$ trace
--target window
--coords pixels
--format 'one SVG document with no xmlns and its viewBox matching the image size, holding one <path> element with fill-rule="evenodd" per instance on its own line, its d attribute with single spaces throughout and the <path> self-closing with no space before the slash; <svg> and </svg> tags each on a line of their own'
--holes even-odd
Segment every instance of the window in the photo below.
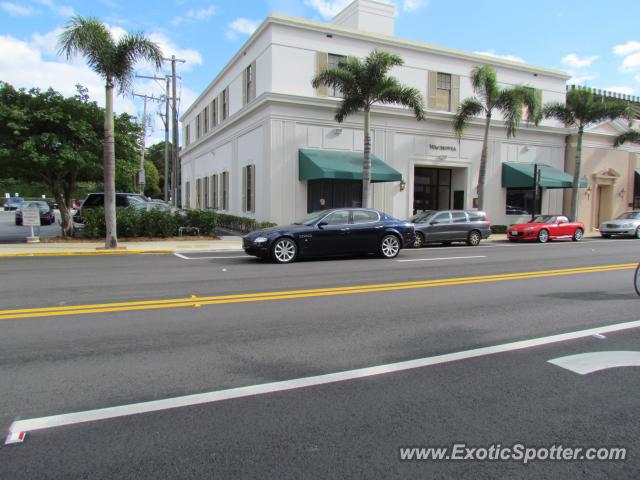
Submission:
<svg viewBox="0 0 640 480">
<path fill-rule="evenodd" d="M 328 54 L 328 68 L 335 68 L 341 60 L 345 59 L 346 57 L 342 55 Z M 343 96 L 342 92 L 338 89 L 333 87 L 328 87 L 328 95 L 332 97 L 342 98 Z"/>
<path fill-rule="evenodd" d="M 218 124 L 218 99 L 216 98 L 212 101 L 211 106 L 211 127 L 213 128 L 217 126 Z"/>
<path fill-rule="evenodd" d="M 337 211 L 328 215 L 323 221 L 327 222 L 328 225 L 343 225 L 349 223 L 349 211 Z"/>
<path fill-rule="evenodd" d="M 255 212 L 255 165 L 249 165 L 244 167 L 243 168 L 243 196 L 242 200 L 243 204 L 243 212 Z"/>
<path fill-rule="evenodd" d="M 201 208 L 201 179 L 196 179 L 196 193 L 195 191 L 196 197 L 196 208 L 199 209 Z"/>
<path fill-rule="evenodd" d="M 228 118 L 229 110 L 229 91 L 228 87 L 223 90 L 223 91 L 221 95 L 222 109 L 222 120 L 226 120 Z"/>
<path fill-rule="evenodd" d="M 506 211 L 507 215 L 533 215 L 533 205 L 534 189 L 532 188 L 525 189 L 515 188 L 507 188 Z M 536 210 L 535 214 L 539 214 L 541 210 L 541 192 L 537 194 Z"/>
<path fill-rule="evenodd" d="M 486 222 L 487 218 L 486 213 L 482 211 L 475 210 L 473 211 L 469 211 L 468 214 L 470 223 L 471 222 Z"/>
<path fill-rule="evenodd" d="M 209 106 L 205 107 L 203 114 L 204 126 L 204 133 L 206 134 L 209 130 L 209 118 L 210 120 L 209 111 Z"/>
<path fill-rule="evenodd" d="M 451 223 L 450 213 L 448 212 L 441 212 L 432 217 L 430 221 L 432 222 L 436 222 L 442 224 L 446 224 Z"/>
<path fill-rule="evenodd" d="M 190 183 L 191 182 L 187 181 L 185 187 L 185 200 L 186 206 L 187 208 L 191 208 Z"/>
<path fill-rule="evenodd" d="M 209 178 L 208 176 L 203 179 L 204 183 L 203 188 L 203 207 L 208 209 L 212 206 L 210 206 L 209 189 L 210 191 L 209 182 Z"/>
<path fill-rule="evenodd" d="M 211 188 L 210 196 L 212 205 L 211 205 L 213 209 L 219 209 L 218 186 L 218 176 L 219 175 L 215 174 L 211 176 L 210 186 Z"/>
<path fill-rule="evenodd" d="M 220 176 L 220 182 L 221 200 L 220 202 L 222 210 L 229 210 L 228 198 L 229 200 L 229 172 L 223 172 Z"/>
<path fill-rule="evenodd" d="M 190 143 L 190 125 L 187 124 L 185 128 L 184 136 L 185 138 L 185 144 L 187 147 Z"/>
<path fill-rule="evenodd" d="M 436 98 L 436 109 L 450 111 L 451 109 L 451 74 L 442 73 L 438 72 L 437 75 Z"/>
<path fill-rule="evenodd" d="M 353 223 L 356 224 L 374 223 L 379 221 L 379 215 L 376 211 L 360 210 L 354 210 L 352 216 L 353 214 Z"/>
<path fill-rule="evenodd" d="M 202 124 L 201 119 L 202 115 L 201 113 L 196 116 L 196 139 L 198 139 L 201 137 L 202 133 Z"/>
<path fill-rule="evenodd" d="M 467 216 L 465 212 L 461 212 L 453 211 L 455 212 L 451 212 L 452 218 L 452 223 L 466 223 L 467 221 Z"/>
<path fill-rule="evenodd" d="M 252 101 L 255 97 L 255 62 L 247 67 L 244 72 L 244 103 L 245 105 Z"/>
</svg>

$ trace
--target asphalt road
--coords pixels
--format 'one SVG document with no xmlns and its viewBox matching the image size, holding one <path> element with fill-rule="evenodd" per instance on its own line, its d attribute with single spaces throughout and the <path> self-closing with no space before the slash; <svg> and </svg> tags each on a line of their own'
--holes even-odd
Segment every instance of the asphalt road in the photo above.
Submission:
<svg viewBox="0 0 640 480">
<path fill-rule="evenodd" d="M 640 351 L 640 330 L 636 324 L 593 336 L 602 327 L 640 320 L 640 300 L 632 290 L 630 263 L 640 261 L 640 243 L 632 240 L 587 240 L 536 245 L 488 243 L 480 247 L 439 247 L 403 251 L 397 260 L 358 258 L 307 261 L 285 266 L 273 265 L 236 253 L 91 257 L 0 259 L 0 423 L 7 432 L 11 423 L 78 412 L 68 425 L 29 431 L 25 443 L 0 448 L 0 478 L 621 478 L 637 479 L 640 474 L 639 368 L 617 368 L 581 375 L 548 362 L 553 359 L 585 352 Z M 475 447 L 521 442 L 528 446 L 628 447 L 626 461 L 595 462 L 441 461 L 400 461 L 400 447 L 442 447 L 459 441 Z M 208 392 L 218 400 L 167 409 L 166 399 Z M 160 401 L 157 411 L 117 417 L 109 407 L 149 409 L 152 401 Z M 85 422 L 87 410 L 108 409 L 104 420 Z M 593 329 L 569 339 L 548 336 Z M 398 367 L 398 363 L 420 359 L 418 368 Z M 324 381 L 320 376 L 347 371 L 351 373 Z M 375 375 L 362 368 L 379 366 Z M 512 343 L 529 340 L 525 349 Z"/>
<path fill-rule="evenodd" d="M 26 237 L 30 235 L 30 227 L 20 226 L 15 225 L 15 211 L 0 211 L 0 243 L 12 243 L 25 242 Z M 58 223 L 60 218 L 60 214 L 58 210 L 55 210 L 56 222 L 52 225 L 43 225 L 39 227 L 39 234 L 36 229 L 36 234 L 42 237 L 55 237 L 61 235 L 60 225 Z"/>
</svg>

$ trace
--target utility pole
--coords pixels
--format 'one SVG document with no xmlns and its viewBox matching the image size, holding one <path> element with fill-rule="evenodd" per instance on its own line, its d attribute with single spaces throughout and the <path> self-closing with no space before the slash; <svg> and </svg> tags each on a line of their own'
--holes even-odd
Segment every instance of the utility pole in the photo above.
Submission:
<svg viewBox="0 0 640 480">
<path fill-rule="evenodd" d="M 143 116 L 142 128 L 141 151 L 141 156 L 140 161 L 138 182 L 139 184 L 140 193 L 144 195 L 144 188 L 146 183 L 145 178 L 145 172 L 144 161 L 146 145 L 146 135 L 147 113 L 147 100 L 156 101 L 160 101 L 160 99 L 154 96 L 150 96 L 133 93 L 133 97 L 139 97 L 144 99 Z"/>
<path fill-rule="evenodd" d="M 176 62 L 185 63 L 186 60 L 176 58 L 174 54 L 169 58 L 164 58 L 163 60 L 171 62 L 172 93 L 171 97 L 172 103 L 172 140 L 173 158 L 172 164 L 173 168 L 172 179 L 172 190 L 173 198 L 172 202 L 174 206 L 179 207 L 181 206 L 180 192 L 180 162 L 178 156 L 178 118 L 177 99 Z"/>
<path fill-rule="evenodd" d="M 163 77 L 136 75 L 137 78 L 142 78 L 160 81 L 165 81 L 165 94 L 164 98 L 165 108 L 165 115 L 159 114 L 162 120 L 165 128 L 164 162 L 164 186 L 163 190 L 164 196 L 164 201 L 168 202 L 170 198 L 169 157 L 169 134 L 170 122 L 169 118 L 170 104 L 170 95 L 171 75 L 166 75 Z"/>
</svg>

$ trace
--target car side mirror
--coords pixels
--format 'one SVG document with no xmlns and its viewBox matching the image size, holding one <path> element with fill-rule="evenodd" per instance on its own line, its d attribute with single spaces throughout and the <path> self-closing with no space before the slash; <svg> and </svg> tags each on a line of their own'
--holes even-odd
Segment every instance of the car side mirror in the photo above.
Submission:
<svg viewBox="0 0 640 480">
<path fill-rule="evenodd" d="M 432 221 L 431 220 L 430 225 L 436 225 L 440 223 L 439 221 Z"/>
<path fill-rule="evenodd" d="M 317 227 L 321 229 L 325 226 L 328 225 L 328 222 L 324 221 L 322 221 L 317 224 Z"/>
</svg>

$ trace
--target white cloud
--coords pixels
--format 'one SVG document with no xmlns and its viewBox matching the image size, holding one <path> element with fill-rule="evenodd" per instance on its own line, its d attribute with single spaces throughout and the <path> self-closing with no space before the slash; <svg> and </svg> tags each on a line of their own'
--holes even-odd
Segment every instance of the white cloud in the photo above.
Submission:
<svg viewBox="0 0 640 480">
<path fill-rule="evenodd" d="M 304 4 L 316 10 L 323 18 L 328 19 L 332 18 L 343 9 L 353 1 L 351 0 L 304 0 Z"/>
<path fill-rule="evenodd" d="M 473 53 L 487 56 L 504 59 L 516 62 L 522 63 L 526 62 L 522 58 L 514 55 L 507 54 L 503 55 L 502 54 L 498 54 L 492 49 L 490 49 L 486 51 L 476 51 Z"/>
<path fill-rule="evenodd" d="M 633 87 L 625 86 L 610 86 L 603 89 L 611 92 L 615 92 L 627 95 L 631 95 L 635 93 L 635 89 Z"/>
<path fill-rule="evenodd" d="M 67 17 L 74 16 L 76 13 L 72 6 L 66 5 L 60 5 L 56 4 L 53 0 L 31 0 L 34 2 L 40 4 L 49 8 L 53 12 L 58 15 L 63 17 Z"/>
<path fill-rule="evenodd" d="M 573 68 L 578 69 L 589 67 L 591 66 L 593 62 L 599 59 L 599 56 L 595 55 L 580 58 L 577 54 L 572 53 L 565 56 L 561 59 L 561 62 L 566 65 Z"/>
<path fill-rule="evenodd" d="M 620 71 L 625 72 L 631 72 L 635 71 L 640 70 L 640 52 L 634 53 L 624 58 L 622 66 L 620 67 Z"/>
<path fill-rule="evenodd" d="M 639 74 L 635 76 L 635 80 L 638 82 L 640 82 L 640 74 Z"/>
<path fill-rule="evenodd" d="M 238 18 L 232 22 L 228 25 L 227 38 L 232 39 L 232 40 L 237 39 L 239 35 L 249 35 L 253 34 L 259 25 L 261 20 L 252 20 L 244 18 Z"/>
<path fill-rule="evenodd" d="M 187 62 L 180 65 L 180 70 L 185 71 L 191 71 L 193 67 L 202 65 L 203 61 L 201 53 L 194 49 L 180 48 L 173 43 L 167 36 L 161 33 L 152 33 L 148 35 L 150 39 L 156 42 L 161 47 L 164 57 L 170 57 L 174 55 L 179 59 L 187 60 L 185 61 Z"/>
<path fill-rule="evenodd" d="M 594 73 L 589 73 L 577 74 L 574 72 L 569 71 L 568 73 L 572 76 L 568 81 L 567 79 L 567 84 L 572 85 L 583 85 L 590 81 L 596 80 L 598 78 L 598 74 Z"/>
<path fill-rule="evenodd" d="M 173 19 L 171 23 L 175 26 L 179 25 L 186 20 L 197 21 L 202 21 L 207 19 L 217 14 L 217 9 L 215 5 L 209 5 L 208 7 L 200 9 L 190 9 L 185 16 L 178 16 Z"/>
<path fill-rule="evenodd" d="M 428 0 L 404 0 L 403 5 L 403 10 L 407 12 L 414 12 L 424 7 L 428 4 Z"/>
<path fill-rule="evenodd" d="M 628 43 L 616 45 L 613 50 L 615 55 L 620 56 L 625 56 L 635 52 L 640 51 L 640 42 L 636 41 L 629 41 Z"/>
<path fill-rule="evenodd" d="M 10 2 L 0 2 L 0 8 L 11 16 L 32 16 L 41 12 L 35 8 L 31 5 L 18 4 Z"/>
</svg>

